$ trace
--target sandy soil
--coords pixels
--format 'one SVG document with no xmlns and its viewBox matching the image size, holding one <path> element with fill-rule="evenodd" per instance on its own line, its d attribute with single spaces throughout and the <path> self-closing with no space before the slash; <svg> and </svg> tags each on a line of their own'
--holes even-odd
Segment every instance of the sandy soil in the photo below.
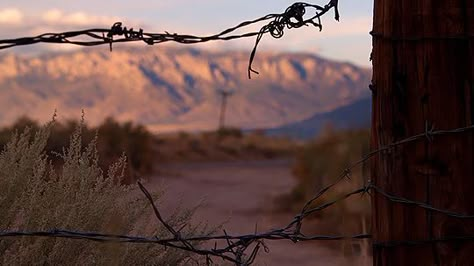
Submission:
<svg viewBox="0 0 474 266">
<path fill-rule="evenodd" d="M 292 215 L 272 212 L 272 208 L 276 196 L 289 192 L 295 184 L 295 180 L 291 175 L 288 160 L 274 160 L 270 161 L 235 162 L 215 163 L 193 163 L 168 165 L 164 169 L 167 174 L 154 177 L 149 185 L 151 189 L 157 189 L 165 185 L 167 189 L 163 201 L 168 208 L 174 208 L 180 200 L 185 207 L 192 207 L 200 201 L 205 199 L 205 205 L 201 207 L 196 215 L 196 219 L 207 221 L 211 224 L 221 224 L 225 222 L 224 227 L 229 234 L 241 234 L 254 232 L 256 224 L 259 231 L 282 227 L 291 221 Z M 304 266 L 315 265 L 362 265 L 362 261 L 349 260 L 343 256 L 340 251 L 328 248 L 318 243 L 301 243 L 295 244 L 289 241 L 273 241 L 267 243 L 271 253 L 261 252 L 255 265 L 300 265 Z"/>
</svg>

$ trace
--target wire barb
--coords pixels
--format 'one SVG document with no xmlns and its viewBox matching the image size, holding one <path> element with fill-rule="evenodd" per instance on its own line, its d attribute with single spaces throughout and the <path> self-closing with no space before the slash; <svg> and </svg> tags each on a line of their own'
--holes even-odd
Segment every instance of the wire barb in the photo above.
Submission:
<svg viewBox="0 0 474 266">
<path fill-rule="evenodd" d="M 30 232 L 24 231 L 0 231 L 0 238 L 17 237 L 43 237 L 77 239 L 101 242 L 136 243 L 158 244 L 167 247 L 184 250 L 203 257 L 208 265 L 213 265 L 212 257 L 216 257 L 237 265 L 250 265 L 254 263 L 262 247 L 265 252 L 269 251 L 264 240 L 287 240 L 295 243 L 311 241 L 363 240 L 372 238 L 371 234 L 364 233 L 350 236 L 338 235 L 306 235 L 301 232 L 301 228 L 305 219 L 310 215 L 328 208 L 355 195 L 365 196 L 371 192 L 375 193 L 394 203 L 412 206 L 427 210 L 458 219 L 474 219 L 474 214 L 459 213 L 449 210 L 437 208 L 426 203 L 412 200 L 390 194 L 374 184 L 370 180 L 362 187 L 331 200 L 324 202 L 317 206 L 313 206 L 315 202 L 346 178 L 354 168 L 366 162 L 376 155 L 398 146 L 410 144 L 417 141 L 426 140 L 428 131 L 430 137 L 465 133 L 474 131 L 474 125 L 448 130 L 436 130 L 432 127 L 426 127 L 424 132 L 390 144 L 370 152 L 344 170 L 336 181 L 323 188 L 311 199 L 307 202 L 302 209 L 287 226 L 258 233 L 256 229 L 253 234 L 231 235 L 224 230 L 222 235 L 184 237 L 180 234 L 181 228 L 177 230 L 166 222 L 153 200 L 152 196 L 141 182 L 137 184 L 149 202 L 158 220 L 171 234 L 171 238 L 165 238 L 138 236 L 104 234 L 95 232 L 81 232 L 56 229 L 45 231 Z M 423 245 L 441 242 L 463 241 L 461 242 L 474 241 L 474 236 L 446 236 L 435 239 L 429 239 L 402 241 L 397 241 L 382 243 L 373 243 L 373 248 L 388 248 L 396 246 L 404 246 Z M 206 249 L 198 247 L 198 243 L 209 242 L 214 244 L 212 248 Z M 224 247 L 218 247 L 217 241 L 225 241 Z"/>
<path fill-rule="evenodd" d="M 32 37 L 25 37 L 14 39 L 6 39 L 0 40 L 0 50 L 18 46 L 31 45 L 38 43 L 45 43 L 68 44 L 83 46 L 89 46 L 108 45 L 111 52 L 115 43 L 122 43 L 142 41 L 148 45 L 158 44 L 168 42 L 174 42 L 182 44 L 190 44 L 203 43 L 211 41 L 227 41 L 244 38 L 256 37 L 256 41 L 250 55 L 248 67 L 248 77 L 251 78 L 251 73 L 259 74 L 252 67 L 258 46 L 264 35 L 268 34 L 277 39 L 283 37 L 285 28 L 289 29 L 312 25 L 322 30 L 321 17 L 329 11 L 334 8 L 335 12 L 335 19 L 339 21 L 338 0 L 331 0 L 329 3 L 323 6 L 301 2 L 295 3 L 290 6 L 282 14 L 271 14 L 252 20 L 243 22 L 235 26 L 222 31 L 216 34 L 207 36 L 198 36 L 165 32 L 163 33 L 149 33 L 140 28 L 139 30 L 129 29 L 123 26 L 122 22 L 116 22 L 108 29 L 91 29 L 58 33 L 46 33 Z M 265 21 L 270 21 L 257 32 L 253 31 L 249 31 L 242 34 L 232 34 L 236 31 Z M 312 16 L 304 17 L 311 9 L 314 13 Z"/>
</svg>

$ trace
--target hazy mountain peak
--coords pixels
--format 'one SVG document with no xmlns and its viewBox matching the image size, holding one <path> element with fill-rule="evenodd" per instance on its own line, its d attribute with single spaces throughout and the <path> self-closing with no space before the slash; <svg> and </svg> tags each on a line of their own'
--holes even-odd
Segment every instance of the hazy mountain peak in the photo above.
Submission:
<svg viewBox="0 0 474 266">
<path fill-rule="evenodd" d="M 332 62 L 311 54 L 271 53 L 259 52 L 253 65 L 261 74 L 247 80 L 248 52 L 214 52 L 164 47 L 116 49 L 111 53 L 104 49 L 87 49 L 71 52 L 29 57 L 21 57 L 9 54 L 0 55 L 1 124 L 6 124 L 24 113 L 42 121 L 48 120 L 56 108 L 62 117 L 78 117 L 84 108 L 89 122 L 96 123 L 108 116 L 114 116 L 121 120 L 134 120 L 148 125 L 155 130 L 212 128 L 216 127 L 219 98 L 217 89 L 228 89 L 236 92 L 229 100 L 228 124 L 252 128 L 275 126 L 303 119 L 318 112 L 328 111 L 359 98 L 367 93 L 369 71 L 347 63 Z"/>
</svg>

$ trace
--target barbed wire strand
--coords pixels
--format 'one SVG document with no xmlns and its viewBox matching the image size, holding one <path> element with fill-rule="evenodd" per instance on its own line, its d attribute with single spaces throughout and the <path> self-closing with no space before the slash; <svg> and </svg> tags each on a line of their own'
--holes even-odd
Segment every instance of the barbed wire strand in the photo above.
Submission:
<svg viewBox="0 0 474 266">
<path fill-rule="evenodd" d="M 48 231 L 29 232 L 19 231 L 0 231 L 0 238 L 11 237 L 51 237 L 88 240 L 102 242 L 157 244 L 187 251 L 206 257 L 206 262 L 210 265 L 212 261 L 211 257 L 218 257 L 224 260 L 240 265 L 251 265 L 262 247 L 268 253 L 268 248 L 263 241 L 270 240 L 289 240 L 295 242 L 318 241 L 353 240 L 371 239 L 371 234 L 360 234 L 351 236 L 333 235 L 306 235 L 301 232 L 301 227 L 304 219 L 310 215 L 328 208 L 355 195 L 360 194 L 364 195 L 371 192 L 377 193 L 393 203 L 409 205 L 435 212 L 451 217 L 461 219 L 474 219 L 474 215 L 459 213 L 434 207 L 422 202 L 412 200 L 390 194 L 370 182 L 360 188 L 345 194 L 337 198 L 313 207 L 314 202 L 344 179 L 349 176 L 353 168 L 367 161 L 377 154 L 399 146 L 421 140 L 433 141 L 435 136 L 458 134 L 474 130 L 474 125 L 450 130 L 436 130 L 426 127 L 425 132 L 387 145 L 370 152 L 344 170 L 338 179 L 321 190 L 311 199 L 305 205 L 300 213 L 284 228 L 270 230 L 266 232 L 243 235 L 230 235 L 225 230 L 223 235 L 184 237 L 175 229 L 166 222 L 154 202 L 152 197 L 143 184 L 138 183 L 139 187 L 149 201 L 158 220 L 169 232 L 173 236 L 169 238 L 162 238 L 107 234 L 88 232 L 80 232 L 56 229 Z M 391 247 L 399 245 L 421 245 L 436 242 L 465 241 L 473 241 L 474 237 L 470 236 L 446 236 L 448 237 L 426 240 L 393 241 L 384 243 L 372 243 L 377 247 Z M 208 242 L 215 241 L 214 248 L 210 249 L 197 248 L 196 243 Z M 217 243 L 220 239 L 225 241 L 227 245 L 219 249 Z M 250 256 L 246 257 L 245 252 L 250 249 Z"/>
<path fill-rule="evenodd" d="M 57 33 L 46 33 L 31 37 L 25 37 L 13 39 L 6 39 L 0 40 L 0 50 L 20 46 L 42 43 L 66 44 L 82 46 L 95 46 L 108 44 L 111 52 L 114 43 L 138 42 L 144 42 L 149 45 L 158 44 L 168 42 L 174 42 L 184 44 L 190 44 L 203 43 L 211 41 L 226 41 L 256 36 L 256 41 L 250 55 L 248 67 L 248 77 L 251 78 L 251 73 L 259 74 L 252 67 L 253 62 L 259 45 L 264 35 L 269 34 L 274 38 L 278 39 L 283 37 L 285 29 L 300 28 L 304 26 L 313 26 L 322 30 L 322 26 L 321 17 L 334 8 L 335 14 L 334 18 L 338 21 L 340 16 L 338 9 L 338 0 L 332 0 L 324 6 L 302 2 L 295 3 L 290 6 L 281 14 L 269 14 L 253 20 L 243 22 L 233 27 L 224 30 L 217 34 L 206 36 L 199 36 L 166 32 L 162 33 L 154 33 L 144 32 L 143 29 L 135 30 L 131 28 L 124 27 L 121 22 L 114 23 L 111 28 L 107 29 L 96 28 L 84 30 L 72 31 Z M 271 20 L 258 31 L 253 31 L 231 35 L 235 31 L 263 22 Z M 314 15 L 304 17 L 309 11 L 313 11 Z M 89 40 L 77 40 L 77 38 L 85 38 Z"/>
</svg>

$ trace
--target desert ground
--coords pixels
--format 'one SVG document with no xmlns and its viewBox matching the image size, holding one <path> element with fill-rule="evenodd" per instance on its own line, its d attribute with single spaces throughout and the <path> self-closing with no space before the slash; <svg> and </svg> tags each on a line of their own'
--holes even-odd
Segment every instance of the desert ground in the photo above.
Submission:
<svg viewBox="0 0 474 266">
<path fill-rule="evenodd" d="M 291 160 L 283 159 L 277 160 L 199 163 L 179 163 L 167 165 L 164 169 L 164 173 L 153 177 L 148 185 L 152 191 L 166 187 L 166 193 L 162 201 L 164 211 L 170 211 L 179 205 L 190 208 L 203 201 L 203 206 L 197 211 L 195 219 L 217 225 L 224 223 L 223 228 L 230 234 L 241 234 L 254 232 L 256 226 L 261 231 L 284 226 L 292 219 L 292 214 L 275 211 L 275 198 L 291 190 L 296 180 L 292 177 L 290 169 Z M 348 258 L 343 255 L 341 250 L 331 248 L 319 243 L 301 243 L 295 244 L 290 241 L 267 241 L 266 243 L 270 250 L 268 254 L 261 251 L 255 265 L 299 265 L 303 266 L 318 265 L 367 265 L 367 258 Z"/>
</svg>

